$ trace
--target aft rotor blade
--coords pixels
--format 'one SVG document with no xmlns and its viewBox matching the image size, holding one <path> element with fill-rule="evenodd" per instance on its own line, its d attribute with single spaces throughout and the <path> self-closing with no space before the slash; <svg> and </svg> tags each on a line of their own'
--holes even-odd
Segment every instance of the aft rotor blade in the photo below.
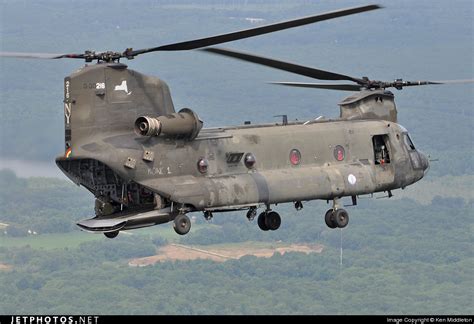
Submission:
<svg viewBox="0 0 474 324">
<path fill-rule="evenodd" d="M 359 91 L 363 88 L 359 85 L 351 84 L 332 84 L 314 83 L 292 82 L 269 82 L 272 84 L 282 85 L 295 87 L 312 88 L 317 88 L 334 90 L 351 91 Z"/>
<path fill-rule="evenodd" d="M 227 49 L 219 48 L 207 48 L 201 50 L 246 61 L 294 73 L 300 75 L 302 75 L 321 80 L 347 80 L 362 84 L 363 80 L 355 78 L 345 75 L 332 72 L 286 62 L 259 56 L 242 52 L 239 52 Z"/>
<path fill-rule="evenodd" d="M 344 9 L 329 12 L 297 19 L 271 24 L 254 28 L 228 33 L 204 38 L 192 40 L 149 48 L 129 51 L 126 55 L 134 56 L 145 53 L 157 51 L 170 51 L 191 50 L 237 40 L 256 36 L 296 27 L 335 18 L 354 14 L 378 9 L 383 7 L 377 5 L 369 5 Z"/>
<path fill-rule="evenodd" d="M 16 52 L 0 52 L 0 57 L 24 58 L 27 59 L 51 59 L 72 58 L 84 59 L 84 54 L 64 54 L 42 53 L 38 53 Z"/>
</svg>

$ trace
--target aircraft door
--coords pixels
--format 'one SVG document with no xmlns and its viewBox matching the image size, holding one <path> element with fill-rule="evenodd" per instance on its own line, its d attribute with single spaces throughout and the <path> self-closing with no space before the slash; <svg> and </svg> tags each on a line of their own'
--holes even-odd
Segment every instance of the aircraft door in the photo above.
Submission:
<svg viewBox="0 0 474 324">
<path fill-rule="evenodd" d="M 391 162 L 391 151 L 389 138 L 389 134 L 381 134 L 372 136 L 373 154 L 374 154 L 373 158 L 375 170 L 376 186 L 377 189 L 382 189 L 388 185 L 392 184 L 394 180 L 394 171 L 393 166 Z"/>
</svg>

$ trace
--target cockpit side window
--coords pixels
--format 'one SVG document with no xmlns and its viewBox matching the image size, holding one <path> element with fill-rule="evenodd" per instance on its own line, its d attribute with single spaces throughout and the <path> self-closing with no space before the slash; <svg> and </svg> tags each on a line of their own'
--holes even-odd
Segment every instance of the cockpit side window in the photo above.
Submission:
<svg viewBox="0 0 474 324">
<path fill-rule="evenodd" d="M 415 150 L 415 147 L 411 139 L 408 134 L 409 133 L 404 133 L 403 136 L 404 142 L 409 151 L 414 150 Z"/>
</svg>

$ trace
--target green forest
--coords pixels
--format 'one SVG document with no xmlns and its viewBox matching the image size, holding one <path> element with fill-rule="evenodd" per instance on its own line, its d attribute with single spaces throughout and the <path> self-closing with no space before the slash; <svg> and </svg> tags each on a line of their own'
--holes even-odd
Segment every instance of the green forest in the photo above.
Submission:
<svg viewBox="0 0 474 324">
<path fill-rule="evenodd" d="M 64 152 L 63 78 L 85 64 L 77 60 L 15 60 L 0 58 L 0 314 L 385 314 L 474 314 L 474 251 L 473 247 L 474 159 L 474 93 L 472 84 L 414 87 L 395 92 L 400 124 L 408 129 L 416 145 L 434 160 L 426 178 L 405 190 L 396 190 L 392 199 L 361 197 L 356 207 L 347 207 L 351 217 L 348 228 L 332 230 L 325 226 L 323 215 L 329 207 L 325 201 L 307 202 L 298 213 L 291 205 L 279 205 L 274 208 L 283 217 L 279 231 L 263 232 L 241 212 L 217 214 L 210 224 L 198 213 L 190 233 L 180 238 L 168 224 L 122 233 L 114 240 L 80 231 L 75 222 L 94 215 L 93 195 L 63 178 L 41 177 L 40 163 L 55 168 L 54 158 Z M 379 0 L 384 9 L 231 43 L 222 46 L 354 76 L 385 80 L 433 80 L 474 79 L 472 0 L 439 1 Z M 112 2 L 43 0 L 35 1 L 0 0 L 0 51 L 80 53 L 87 49 L 122 51 L 129 46 L 138 49 L 254 27 L 253 18 L 269 23 L 368 3 L 356 0 L 334 1 L 290 0 L 149 0 Z M 351 93 L 272 86 L 270 81 L 315 81 L 291 74 L 193 51 L 144 55 L 126 63 L 132 69 L 162 78 L 169 84 L 176 110 L 187 106 L 199 113 L 205 127 L 274 121 L 274 115 L 287 114 L 289 119 L 309 120 L 319 116 L 338 117 L 338 102 Z M 289 252 L 266 258 L 248 256 L 219 263 L 209 260 L 167 261 L 144 267 L 129 266 L 132 259 L 155 255 L 159 249 L 174 243 L 203 248 L 230 245 L 249 246 L 291 244 L 322 244 L 322 253 Z M 10 170 L 2 167 L 2 161 L 10 161 Z M 26 178 L 25 173 L 39 175 Z"/>
</svg>

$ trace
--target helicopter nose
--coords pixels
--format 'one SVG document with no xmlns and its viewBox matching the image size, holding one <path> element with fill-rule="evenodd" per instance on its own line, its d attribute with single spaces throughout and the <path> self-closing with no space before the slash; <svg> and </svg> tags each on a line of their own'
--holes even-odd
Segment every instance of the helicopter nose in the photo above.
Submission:
<svg viewBox="0 0 474 324">
<path fill-rule="evenodd" d="M 430 164 L 429 165 L 429 160 L 426 154 L 419 152 L 422 168 L 424 172 L 425 176 L 427 172 L 428 172 Z"/>
</svg>

